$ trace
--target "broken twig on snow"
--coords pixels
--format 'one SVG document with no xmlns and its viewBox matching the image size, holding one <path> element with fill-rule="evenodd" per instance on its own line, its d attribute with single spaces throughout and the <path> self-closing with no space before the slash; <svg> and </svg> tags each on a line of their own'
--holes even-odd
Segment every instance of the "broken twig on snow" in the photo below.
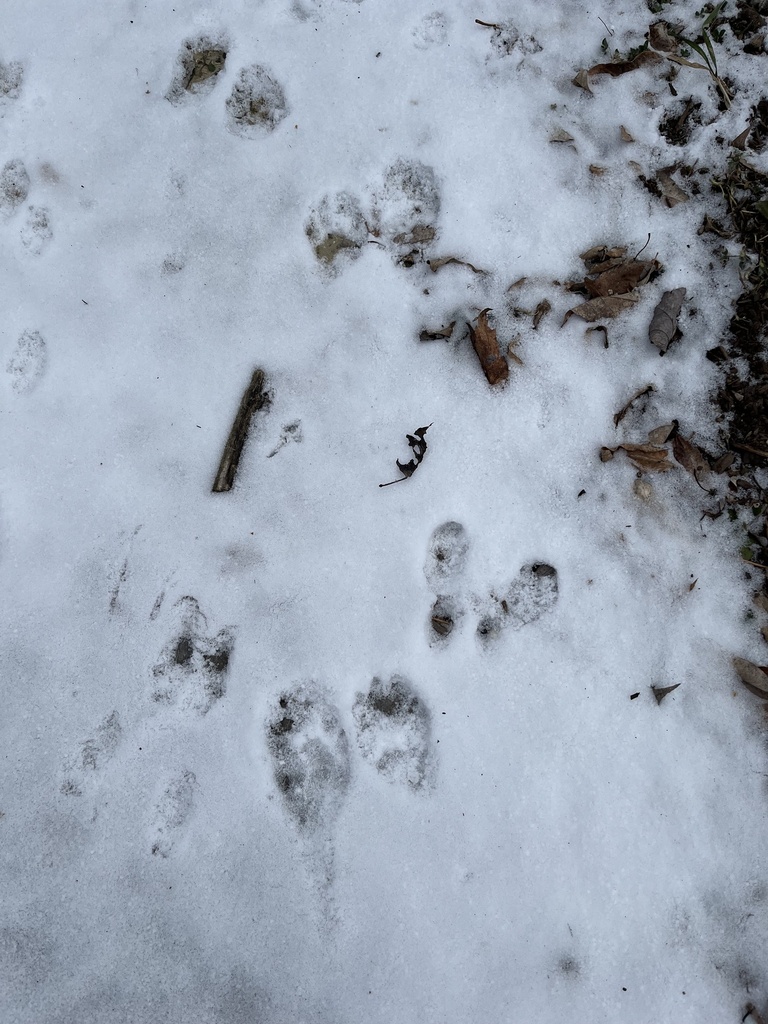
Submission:
<svg viewBox="0 0 768 1024">
<path fill-rule="evenodd" d="M 227 492 L 232 488 L 253 413 L 269 404 L 269 396 L 265 389 L 266 378 L 263 370 L 257 368 L 253 373 L 250 383 L 244 393 L 224 448 L 212 489 L 213 493 Z"/>
</svg>

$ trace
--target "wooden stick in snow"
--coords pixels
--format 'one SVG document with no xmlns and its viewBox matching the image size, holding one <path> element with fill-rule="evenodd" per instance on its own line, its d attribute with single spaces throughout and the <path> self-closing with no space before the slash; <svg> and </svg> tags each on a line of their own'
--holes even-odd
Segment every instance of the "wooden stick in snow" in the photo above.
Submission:
<svg viewBox="0 0 768 1024">
<path fill-rule="evenodd" d="M 226 492 L 232 488 L 253 413 L 269 404 L 269 397 L 265 389 L 266 378 L 263 370 L 256 368 L 250 382 L 243 395 L 229 435 L 226 442 L 212 489 L 213 493 Z"/>
</svg>

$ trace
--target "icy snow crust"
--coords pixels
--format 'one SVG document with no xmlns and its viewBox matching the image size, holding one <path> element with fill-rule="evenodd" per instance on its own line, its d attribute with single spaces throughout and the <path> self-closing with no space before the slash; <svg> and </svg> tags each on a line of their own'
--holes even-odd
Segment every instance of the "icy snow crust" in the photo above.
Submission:
<svg viewBox="0 0 768 1024">
<path fill-rule="evenodd" d="M 7 1024 L 199 1024 L 552 1022 L 736 1022 L 745 1002 L 766 997 L 766 762 L 753 698 L 734 683 L 730 655 L 762 658 L 744 618 L 751 597 L 725 520 L 698 522 L 706 496 L 682 470 L 653 478 L 650 500 L 639 500 L 629 462 L 599 463 L 598 447 L 675 417 L 703 443 L 714 438 L 705 400 L 716 370 L 703 357 L 729 319 L 737 271 L 711 267 L 695 203 L 668 210 L 639 186 L 627 160 L 657 166 L 667 146 L 656 127 L 670 92 L 653 70 L 599 82 L 592 100 L 569 83 L 576 70 L 600 59 L 601 15 L 619 48 L 637 43 L 651 18 L 644 4 L 508 3 L 472 10 L 456 0 L 428 9 L 408 2 L 90 3 L 33 2 L 3 15 L 0 162 L 13 180 L 0 201 L 2 333 L 0 532 L 3 788 L 0 1018 Z M 648 235 L 667 272 L 611 330 L 608 351 L 575 320 L 558 329 L 570 297 L 550 282 L 579 274 L 578 253 L 597 243 L 643 245 Z M 503 339 L 522 333 L 508 387 L 491 392 L 468 341 L 419 343 L 419 330 L 467 320 L 490 305 Z M 254 365 L 266 369 L 274 402 L 256 417 L 232 493 L 209 493 L 223 444 Z M 663 360 L 647 342 L 647 320 L 663 289 L 684 285 L 698 313 Z M 682 69 L 706 116 L 686 152 L 706 166 L 715 133 L 734 138 L 744 125 L 736 111 L 718 119 L 707 74 Z M 425 460 L 409 481 L 380 491 L 408 454 L 403 435 L 431 422 Z M 525 275 L 517 305 L 549 297 L 554 309 L 535 333 L 508 313 L 507 285 Z M 185 43 L 203 41 L 212 68 L 175 103 Z M 457 522 L 465 548 L 442 572 L 428 561 L 435 529 Z M 489 271 L 396 265 L 415 243 Z M 612 414 L 645 383 L 655 384 L 649 414 L 614 428 Z M 729 66 L 746 105 L 759 95 L 755 64 L 737 56 Z M 432 633 L 429 610 L 442 595 L 457 613 L 449 637 Z M 507 594 L 511 628 L 477 634 Z M 473 19 L 511 23 L 506 46 Z M 682 684 L 658 707 L 649 687 Z M 572 134 L 577 149 L 547 141 L 557 128 Z M 694 3 L 678 3 L 675 17 L 693 19 Z M 619 142 L 619 123 L 638 141 Z"/>
</svg>

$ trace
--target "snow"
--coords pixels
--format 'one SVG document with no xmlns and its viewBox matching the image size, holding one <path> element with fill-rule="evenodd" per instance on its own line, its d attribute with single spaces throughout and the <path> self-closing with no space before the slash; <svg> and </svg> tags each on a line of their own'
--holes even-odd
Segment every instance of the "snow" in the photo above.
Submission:
<svg viewBox="0 0 768 1024">
<path fill-rule="evenodd" d="M 685 435 L 718 447 L 709 395 L 718 373 L 704 355 L 727 327 L 738 271 L 715 262 L 701 224 L 704 198 L 668 209 L 639 185 L 629 159 L 649 173 L 678 159 L 656 128 L 672 97 L 657 68 L 594 82 L 592 98 L 570 84 L 575 71 L 598 61 L 606 22 L 616 49 L 636 45 L 652 18 L 643 3 L 502 3 L 495 9 L 331 0 L 87 5 L 36 0 L 21 17 L 6 9 L 0 61 L 24 78 L 1 98 L 0 163 L 26 169 L 29 193 L 2 213 L 0 565 L 3 674 L 1 1016 L 9 1024 L 380 1022 L 738 1021 L 746 1002 L 768 998 L 761 954 L 767 940 L 765 745 L 755 698 L 740 687 L 729 664 L 733 655 L 762 660 L 736 534 L 726 518 L 699 521 L 709 499 L 683 469 L 643 477 L 653 490 L 641 499 L 628 459 L 600 463 L 598 451 L 677 418 Z M 580 275 L 579 253 L 601 242 L 642 249 L 666 267 L 632 311 L 608 323 L 609 349 L 576 318 L 559 327 L 574 297 L 555 284 Z M 719 51 L 740 92 L 724 115 L 706 73 L 681 67 L 678 88 L 704 105 L 684 159 L 713 168 L 760 93 L 764 59 Z M 274 399 L 255 419 L 232 492 L 209 493 L 224 442 L 254 366 L 264 367 Z M 490 390 L 462 327 L 491 306 L 501 339 L 521 335 L 507 387 Z M 682 339 L 662 360 L 647 340 L 647 323 L 663 289 L 686 286 Z M 222 72 L 168 102 L 185 42 L 228 49 Z M 454 255 L 488 272 L 396 264 L 417 222 L 437 230 L 429 255 Z M 442 579 L 429 554 L 441 523 L 460 523 L 465 550 Z M 327 265 L 316 257 L 306 226 L 353 235 L 362 244 Z M 430 423 L 427 454 L 411 480 L 380 490 L 410 456 L 404 435 Z M 272 101 L 268 124 L 242 125 L 245 92 L 262 86 Z M 435 597 L 450 596 L 456 624 L 444 639 L 429 630 Z M 477 637 L 477 626 L 506 599 L 514 612 L 497 636 Z M 656 390 L 616 428 L 612 415 L 646 383 Z M 511 307 L 532 309 L 545 297 L 554 307 L 535 332 Z M 452 341 L 418 342 L 419 331 L 458 321 Z M 473 18 L 508 23 L 509 54 Z M 672 13 L 693 27 L 695 4 L 685 0 Z M 682 685 L 658 706 L 650 686 Z M 574 146 L 548 142 L 558 127 L 574 136 Z"/>
</svg>

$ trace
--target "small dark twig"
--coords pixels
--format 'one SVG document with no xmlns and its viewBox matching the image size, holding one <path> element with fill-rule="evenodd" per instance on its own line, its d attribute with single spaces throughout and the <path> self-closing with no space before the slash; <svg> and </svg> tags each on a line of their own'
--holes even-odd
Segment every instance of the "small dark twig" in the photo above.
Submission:
<svg viewBox="0 0 768 1024">
<path fill-rule="evenodd" d="M 227 439 L 212 489 L 213 493 L 227 492 L 232 488 L 252 416 L 257 411 L 269 404 L 269 396 L 265 389 L 266 379 L 263 369 L 256 369 L 246 390 L 243 395 L 229 435 Z"/>
</svg>

